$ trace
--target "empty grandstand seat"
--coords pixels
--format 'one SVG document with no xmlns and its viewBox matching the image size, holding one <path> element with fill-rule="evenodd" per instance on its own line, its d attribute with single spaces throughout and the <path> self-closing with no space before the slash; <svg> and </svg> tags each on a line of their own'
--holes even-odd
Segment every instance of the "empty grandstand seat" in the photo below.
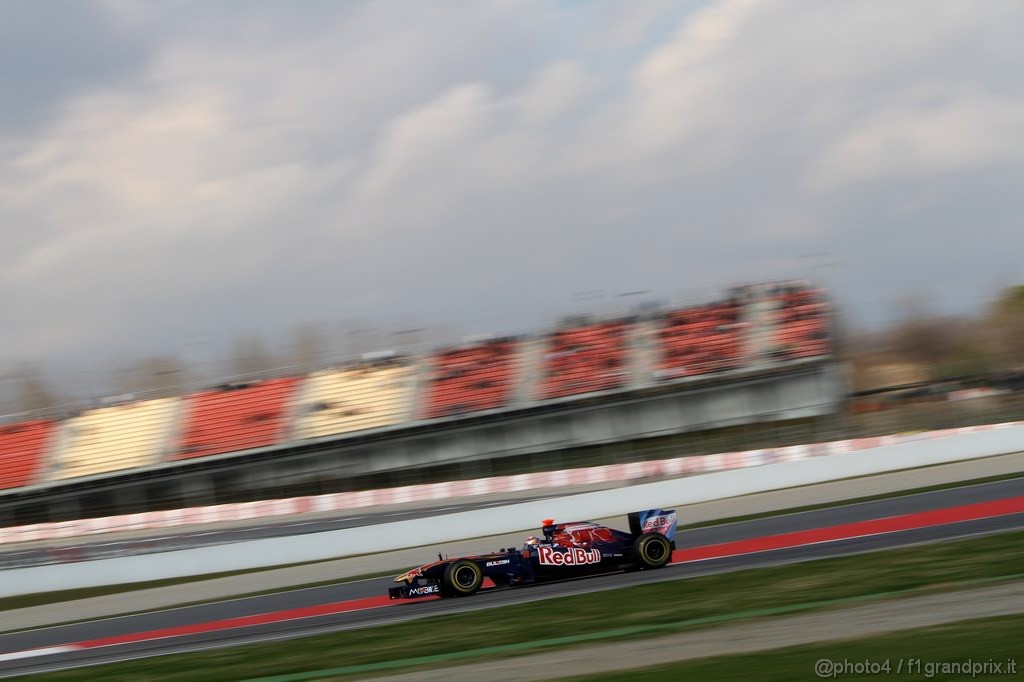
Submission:
<svg viewBox="0 0 1024 682">
<path fill-rule="evenodd" d="M 299 380 L 295 378 L 281 378 L 252 383 L 234 384 L 188 396 L 184 405 L 183 426 L 179 442 L 170 456 L 173 460 L 207 456 L 271 445 L 281 442 L 287 434 L 289 404 Z"/>
<path fill-rule="evenodd" d="M 775 357 L 783 359 L 792 359 L 812 357 L 829 354 L 830 350 L 830 338 L 828 320 L 829 308 L 821 290 L 808 287 L 785 286 L 773 297 L 779 306 L 775 313 L 774 347 L 772 352 Z"/>
<path fill-rule="evenodd" d="M 407 412 L 413 377 L 411 368 L 399 363 L 389 363 L 385 365 L 371 365 L 315 372 L 308 377 L 302 401 L 298 410 L 296 437 L 302 439 L 320 437 L 360 430 L 388 426 L 401 421 Z"/>
<path fill-rule="evenodd" d="M 180 399 L 176 397 L 137 402 L 90 410 L 63 423 L 61 441 L 54 457 L 56 467 L 50 477 L 52 481 L 150 465 L 157 462 L 165 447 L 171 423 Z"/>
<path fill-rule="evenodd" d="M 431 374 L 423 414 L 427 419 L 502 407 L 508 403 L 515 380 L 516 360 L 519 343 L 509 339 L 500 339 L 477 345 L 445 351 L 431 358 Z"/>
<path fill-rule="evenodd" d="M 55 429 L 55 423 L 45 420 L 34 420 L 0 426 L 0 489 L 16 488 L 31 484 L 42 470 L 44 464 L 43 460 Z"/>
<path fill-rule="evenodd" d="M 669 312 L 666 316 L 664 323 L 659 331 L 662 353 L 658 374 L 659 378 L 668 379 L 696 375 L 736 368 L 742 363 L 742 347 L 740 315 L 741 306 L 736 300 Z"/>
<path fill-rule="evenodd" d="M 542 384 L 541 395 L 547 399 L 617 388 L 624 384 L 627 376 L 626 339 L 627 324 L 620 322 L 611 322 L 561 330 L 554 333 L 549 337 L 545 358 L 545 374 Z"/>
</svg>

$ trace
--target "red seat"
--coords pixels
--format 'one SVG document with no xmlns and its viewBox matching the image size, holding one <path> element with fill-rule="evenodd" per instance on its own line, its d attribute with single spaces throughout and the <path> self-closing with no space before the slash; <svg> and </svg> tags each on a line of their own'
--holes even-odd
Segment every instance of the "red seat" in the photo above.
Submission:
<svg viewBox="0 0 1024 682">
<path fill-rule="evenodd" d="M 42 458 L 49 444 L 55 426 L 54 422 L 43 420 L 33 420 L 24 422 L 0 426 L 0 489 L 21 487 L 33 483 L 43 464 Z"/>
<path fill-rule="evenodd" d="M 627 325 L 621 322 L 613 322 L 562 330 L 551 335 L 546 351 L 545 372 L 541 392 L 543 398 L 550 399 L 620 387 L 626 382 L 627 366 L 625 342 Z"/>
<path fill-rule="evenodd" d="M 498 340 L 470 347 L 451 350 L 434 355 L 430 360 L 432 367 L 423 416 L 427 419 L 502 407 L 508 403 L 515 378 L 515 357 L 520 344 L 509 340 Z"/>
<path fill-rule="evenodd" d="M 729 302 L 713 304 L 674 311 L 668 314 L 660 331 L 662 358 L 659 367 L 659 376 L 667 379 L 696 375 L 738 367 L 742 361 L 742 352 L 739 320 L 740 306 L 737 302 Z"/>
<path fill-rule="evenodd" d="M 821 289 L 803 288 L 781 292 L 773 298 L 780 306 L 775 312 L 775 321 L 776 327 L 773 337 L 776 356 L 790 359 L 810 357 L 828 354 L 829 350 L 828 315 L 829 308 Z"/>
<path fill-rule="evenodd" d="M 299 380 L 295 378 L 283 378 L 198 393 L 187 398 L 181 439 L 171 459 L 185 459 L 267 446 L 281 442 L 287 431 L 287 409 Z"/>
</svg>

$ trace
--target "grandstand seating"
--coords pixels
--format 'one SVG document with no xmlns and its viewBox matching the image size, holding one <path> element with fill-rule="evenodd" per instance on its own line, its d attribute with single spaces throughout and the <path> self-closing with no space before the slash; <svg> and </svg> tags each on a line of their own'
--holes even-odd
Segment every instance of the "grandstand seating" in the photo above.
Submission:
<svg viewBox="0 0 1024 682">
<path fill-rule="evenodd" d="M 796 359 L 823 355 L 829 353 L 828 307 L 822 290 L 811 288 L 787 288 L 776 296 L 779 306 L 775 314 L 776 331 L 774 336 L 775 348 L 772 354 L 779 359 Z"/>
<path fill-rule="evenodd" d="M 411 368 L 402 364 L 389 364 L 382 366 L 367 366 L 316 372 L 309 376 L 297 415 L 296 438 L 302 439 L 326 436 L 364 429 L 377 428 L 394 424 L 405 418 L 411 393 L 413 374 Z"/>
<path fill-rule="evenodd" d="M 625 383 L 627 376 L 626 347 L 625 342 L 627 325 L 622 322 L 611 322 L 561 330 L 550 335 L 545 358 L 545 372 L 541 393 L 545 400 L 620 387 Z"/>
<path fill-rule="evenodd" d="M 276 444 L 286 438 L 288 426 L 288 406 L 299 382 L 297 378 L 282 378 L 247 384 L 233 384 L 188 396 L 184 406 L 182 436 L 170 455 L 170 459 L 184 459 L 225 453 Z"/>
<path fill-rule="evenodd" d="M 162 453 L 179 398 L 163 398 L 96 409 L 84 413 L 63 423 L 61 443 L 54 455 L 55 470 L 50 474 L 50 480 L 60 480 L 143 466 L 156 462 Z"/>
<path fill-rule="evenodd" d="M 431 375 L 423 414 L 424 418 L 435 418 L 500 407 L 508 404 L 515 378 L 517 352 L 521 344 L 513 340 L 501 339 L 469 347 L 450 350 L 440 353 L 431 358 Z"/>
<path fill-rule="evenodd" d="M 388 426 L 414 418 L 437 419 L 479 411 L 624 388 L 632 378 L 641 387 L 653 372 L 659 380 L 710 374 L 749 364 L 827 355 L 830 351 L 829 310 L 824 293 L 804 281 L 749 285 L 730 290 L 728 301 L 646 316 L 639 324 L 620 320 L 570 327 L 528 342 L 504 338 L 439 352 L 423 359 L 425 372 L 419 374 L 411 361 L 386 352 L 361 365 L 318 371 L 306 376 L 228 385 L 187 396 L 136 402 L 91 410 L 62 422 L 38 420 L 0 426 L 0 490 L 144 466 L 166 460 L 183 460 Z"/>
<path fill-rule="evenodd" d="M 31 484 L 42 468 L 44 456 L 49 445 L 51 436 L 54 431 L 54 422 L 46 420 L 34 420 L 0 426 L 0 489 L 15 488 Z"/>
<path fill-rule="evenodd" d="M 731 301 L 675 311 L 668 314 L 659 332 L 662 349 L 662 357 L 657 374 L 658 378 L 669 379 L 731 369 L 739 366 L 742 360 L 740 311 L 742 307 L 736 302 Z"/>
</svg>

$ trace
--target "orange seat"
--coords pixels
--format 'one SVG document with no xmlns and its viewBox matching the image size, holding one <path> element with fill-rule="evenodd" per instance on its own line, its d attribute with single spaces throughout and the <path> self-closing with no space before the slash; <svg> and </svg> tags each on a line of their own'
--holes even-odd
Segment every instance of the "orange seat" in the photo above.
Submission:
<svg viewBox="0 0 1024 682">
<path fill-rule="evenodd" d="M 728 302 L 694 307 L 669 313 L 659 333 L 662 349 L 662 359 L 659 366 L 659 375 L 664 378 L 678 378 L 734 368 L 742 363 L 739 319 L 740 306 L 736 302 Z"/>
<path fill-rule="evenodd" d="M 55 423 L 44 420 L 33 420 L 0 426 L 0 489 L 16 488 L 33 483 L 42 468 L 42 459 L 50 442 Z"/>
<path fill-rule="evenodd" d="M 829 308 L 821 290 L 810 288 L 805 288 L 781 293 L 773 298 L 780 306 L 775 312 L 776 328 L 773 335 L 773 341 L 776 355 L 785 358 L 803 358 L 828 354 L 829 350 L 827 317 Z"/>
<path fill-rule="evenodd" d="M 621 387 L 625 383 L 627 374 L 626 348 L 625 344 L 627 325 L 621 322 L 612 322 L 561 330 L 551 335 L 546 351 L 545 373 L 540 394 L 546 399 L 550 399 Z"/>
<path fill-rule="evenodd" d="M 286 434 L 288 406 L 299 380 L 295 378 L 283 378 L 207 391 L 188 396 L 186 405 L 181 439 L 169 458 L 177 460 L 219 454 L 272 445 L 280 442 Z"/>
<path fill-rule="evenodd" d="M 427 391 L 423 413 L 424 418 L 432 418 L 502 407 L 508 403 L 515 380 L 516 360 L 519 344 L 510 340 L 497 340 L 465 348 L 455 349 L 440 353 L 430 358 L 431 368 L 430 383 Z"/>
</svg>

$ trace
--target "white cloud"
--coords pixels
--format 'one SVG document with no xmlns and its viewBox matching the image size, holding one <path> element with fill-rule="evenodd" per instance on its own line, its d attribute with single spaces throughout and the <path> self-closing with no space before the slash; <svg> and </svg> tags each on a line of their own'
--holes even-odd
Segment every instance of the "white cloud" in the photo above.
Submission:
<svg viewBox="0 0 1024 682">
<path fill-rule="evenodd" d="M 581 64 L 575 61 L 567 61 L 553 64 L 542 69 L 523 89 L 520 93 L 513 95 L 519 119 L 524 127 L 531 128 L 557 124 L 560 118 L 579 108 L 593 88 L 592 78 Z"/>
<path fill-rule="evenodd" d="M 736 42 L 743 26 L 757 10 L 758 3 L 751 0 L 727 0 L 703 10 L 684 23 L 672 40 L 657 49 L 640 64 L 633 75 L 628 125 L 627 141 L 645 150 L 659 150 L 677 143 L 688 134 L 699 132 L 715 121 L 722 123 L 719 92 L 735 85 L 722 70 L 722 54 L 736 50 Z"/>
<path fill-rule="evenodd" d="M 956 92 L 953 88 L 938 94 L 938 101 L 928 93 L 911 93 L 904 100 L 878 112 L 851 130 L 823 153 L 819 163 L 811 168 L 809 181 L 812 187 L 826 189 L 859 182 L 925 177 L 972 170 L 1006 162 L 1019 162 L 1024 154 L 1024 99 Z"/>
<path fill-rule="evenodd" d="M 885 221 L 885 195 L 863 195 L 866 180 L 896 181 L 905 199 L 889 220 L 910 221 L 939 205 L 946 211 L 974 201 L 917 185 L 951 173 L 981 175 L 1021 165 L 1023 89 L 1010 66 L 1024 56 L 1014 31 L 1024 11 L 1017 3 L 764 2 L 722 0 L 688 15 L 654 2 L 633 13 L 613 4 L 582 38 L 563 10 L 544 3 L 375 3 L 319 6 L 302 13 L 282 4 L 180 5 L 173 13 L 119 0 L 105 3 L 123 29 L 147 36 L 154 50 L 137 76 L 69 97 L 58 120 L 25 139 L 0 141 L 0 218 L 2 222 L 0 347 L 15 355 L 50 357 L 106 345 L 140 349 L 188 333 L 231 335 L 251 328 L 279 329 L 317 317 L 413 317 L 449 321 L 470 318 L 530 326 L 582 288 L 675 290 L 740 279 L 804 252 L 828 250 L 855 258 L 866 246 L 857 221 Z M 992 240 L 998 253 L 1020 244 L 1020 234 L 996 231 L 1004 216 L 992 214 Z M 490 309 L 528 311 L 503 317 Z"/>
</svg>

